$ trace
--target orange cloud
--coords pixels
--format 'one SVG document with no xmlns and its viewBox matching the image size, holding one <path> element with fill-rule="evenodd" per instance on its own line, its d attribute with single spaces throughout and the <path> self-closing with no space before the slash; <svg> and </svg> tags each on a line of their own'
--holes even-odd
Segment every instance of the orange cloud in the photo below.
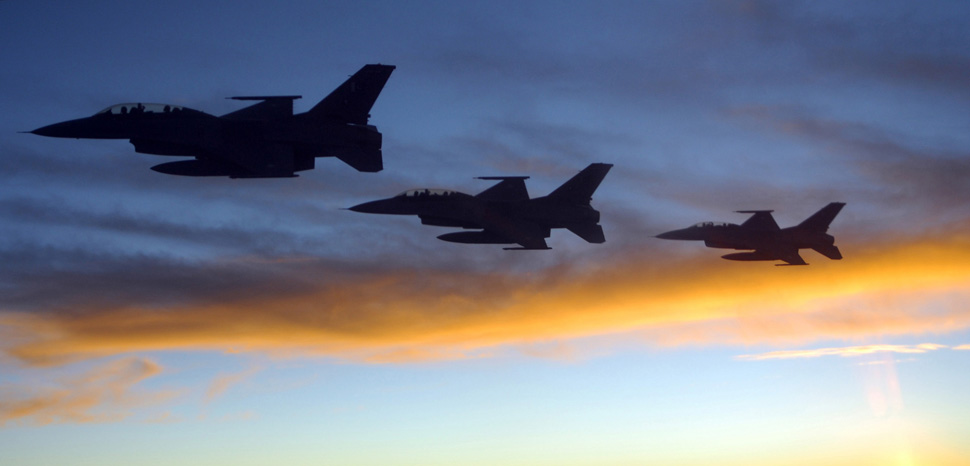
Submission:
<svg viewBox="0 0 970 466">
<path fill-rule="evenodd" d="M 254 366 L 244 371 L 230 374 L 219 374 L 210 384 L 206 392 L 206 401 L 211 401 L 217 398 L 223 394 L 233 385 L 237 384 L 246 379 L 254 375 L 262 369 L 258 367 Z"/>
<path fill-rule="evenodd" d="M 100 366 L 80 376 L 59 381 L 56 387 L 32 387 L 21 391 L 29 394 L 17 394 L 15 389 L 5 388 L 0 398 L 0 427 L 11 421 L 27 421 L 41 425 L 64 422 L 84 423 L 118 421 L 130 415 L 128 409 L 134 406 L 157 403 L 171 398 L 175 394 L 170 392 L 138 392 L 132 388 L 140 382 L 162 372 L 161 367 L 149 359 L 132 357 L 125 357 Z"/>
<path fill-rule="evenodd" d="M 790 343 L 832 338 L 861 338 L 870 335 L 944 333 L 970 328 L 970 239 L 965 236 L 938 236 L 889 244 L 843 245 L 845 261 L 814 260 L 810 267 L 777 268 L 764 263 L 734 263 L 718 259 L 712 250 L 687 261 L 630 254 L 597 266 L 571 268 L 565 265 L 529 275 L 513 275 L 402 270 L 376 274 L 343 283 L 322 283 L 318 289 L 297 295 L 257 297 L 235 302 L 203 303 L 163 309 L 130 307 L 81 309 L 74 313 L 0 313 L 0 326 L 22 337 L 6 346 L 5 353 L 34 366 L 54 365 L 81 359 L 136 352 L 171 350 L 201 350 L 334 357 L 359 361 L 388 362 L 485 357 L 504 347 L 541 348 L 551 342 L 598 336 L 633 334 L 653 345 Z"/>
</svg>

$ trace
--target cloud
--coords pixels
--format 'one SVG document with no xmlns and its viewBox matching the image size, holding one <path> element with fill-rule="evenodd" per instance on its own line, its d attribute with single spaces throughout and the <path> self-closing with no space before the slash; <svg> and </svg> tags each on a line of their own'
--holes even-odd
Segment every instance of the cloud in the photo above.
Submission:
<svg viewBox="0 0 970 466">
<path fill-rule="evenodd" d="M 53 386 L 35 386 L 19 389 L 5 386 L 0 393 L 0 427 L 9 422 L 24 422 L 40 425 L 69 422 L 74 423 L 89 423 L 118 421 L 129 416 L 131 407 L 159 403 L 172 398 L 176 393 L 169 391 L 145 391 L 134 388 L 138 383 L 162 373 L 162 368 L 150 359 L 138 357 L 123 357 L 98 366 L 81 375 L 57 381 Z"/>
<path fill-rule="evenodd" d="M 944 345 L 926 343 L 918 345 L 903 345 L 881 344 L 857 346 L 823 348 L 808 350 L 799 350 L 777 351 L 759 354 L 737 356 L 736 359 L 754 361 L 776 359 L 803 359 L 830 356 L 853 357 L 878 353 L 920 354 L 948 347 Z"/>
<path fill-rule="evenodd" d="M 815 73 L 806 73 L 801 79 L 815 77 L 822 73 L 834 78 L 853 80 L 860 78 L 904 86 L 912 86 L 965 96 L 970 82 L 970 63 L 965 52 L 970 39 L 963 24 L 967 11 L 947 2 L 946 8 L 928 5 L 916 12 L 905 4 L 881 4 L 877 14 L 869 5 L 857 4 L 837 9 L 815 9 L 817 1 L 781 6 L 771 2 L 745 0 L 722 3 L 721 10 L 736 16 L 735 23 L 744 25 L 743 34 L 758 42 L 761 49 L 785 50 L 787 57 L 799 57 L 803 68 L 811 68 Z M 943 9 L 950 13 L 944 17 L 935 13 Z"/>
<path fill-rule="evenodd" d="M 26 197 L 10 197 L 0 201 L 0 216 L 8 221 L 29 223 L 48 228 L 65 229 L 69 228 L 95 232 L 99 235 L 119 235 L 176 242 L 186 245 L 203 246 L 210 250 L 258 250 L 274 254 L 288 254 L 299 250 L 318 249 L 323 241 L 310 241 L 288 232 L 259 227 L 231 225 L 208 226 L 174 221 L 157 214 L 138 214 L 119 209 L 108 212 L 97 212 L 82 208 L 69 207 L 67 199 L 55 199 L 45 200 Z"/>
<path fill-rule="evenodd" d="M 225 373 L 217 375 L 210 384 L 206 391 L 205 400 L 210 402 L 223 395 L 230 387 L 239 383 L 251 377 L 263 369 L 259 367 L 254 366 L 244 371 L 233 373 Z"/>
<path fill-rule="evenodd" d="M 850 156 L 854 170 L 878 183 L 878 197 L 895 206 L 901 203 L 911 203 L 937 211 L 944 210 L 958 211 L 966 215 L 966 203 L 962 201 L 970 195 L 970 184 L 965 182 L 970 176 L 970 152 L 940 148 L 910 135 L 906 136 L 868 124 L 826 118 L 813 115 L 806 109 L 791 107 L 770 107 L 759 106 L 734 109 L 731 114 L 753 119 L 782 133 L 806 139 L 825 148 L 831 153 Z"/>
<path fill-rule="evenodd" d="M 810 267 L 781 269 L 765 263 L 741 264 L 721 260 L 705 250 L 687 260 L 670 253 L 626 253 L 602 262 L 560 265 L 537 271 L 512 272 L 365 266 L 345 272 L 321 259 L 250 268 L 242 275 L 208 276 L 209 265 L 179 264 L 170 270 L 173 277 L 183 273 L 201 282 L 173 300 L 162 286 L 156 294 L 112 294 L 117 282 L 86 281 L 87 288 L 61 287 L 61 304 L 78 303 L 61 311 L 7 312 L 0 314 L 0 325 L 19 338 L 5 342 L 4 350 L 9 356 L 38 367 L 125 353 L 178 350 L 267 353 L 278 356 L 328 357 L 354 361 L 397 362 L 483 357 L 503 348 L 590 337 L 636 333 L 649 345 L 701 345 L 727 342 L 748 344 L 805 342 L 825 338 L 861 338 L 869 336 L 951 332 L 970 327 L 970 309 L 965 304 L 970 296 L 970 245 L 963 234 L 915 237 L 890 243 L 842 244 L 845 261 L 814 260 Z M 95 295 L 102 290 L 108 298 L 86 303 L 73 295 Z M 129 274 L 149 273 L 133 262 Z M 237 262 L 218 271 L 232 271 Z M 205 283 L 220 284 L 210 291 Z"/>
<path fill-rule="evenodd" d="M 882 360 L 866 361 L 857 363 L 858 366 L 877 366 L 892 365 L 900 363 L 909 362 L 913 362 L 917 360 L 914 358 L 907 358 L 905 359 L 896 359 Z"/>
</svg>

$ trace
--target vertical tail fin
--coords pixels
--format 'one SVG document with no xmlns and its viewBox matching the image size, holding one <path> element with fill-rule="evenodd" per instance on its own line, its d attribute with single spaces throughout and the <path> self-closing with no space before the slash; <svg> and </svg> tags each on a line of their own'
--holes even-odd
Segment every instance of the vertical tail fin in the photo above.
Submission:
<svg viewBox="0 0 970 466">
<path fill-rule="evenodd" d="M 593 194 L 613 165 L 604 163 L 593 163 L 580 172 L 547 196 L 550 198 L 560 198 L 581 204 L 589 204 Z"/>
<path fill-rule="evenodd" d="M 343 122 L 364 125 L 368 123 L 369 113 L 377 98 L 395 67 L 390 65 L 370 64 L 363 67 L 310 110 L 308 114 L 318 117 L 338 120 Z"/>
<path fill-rule="evenodd" d="M 845 205 L 845 203 L 837 202 L 832 202 L 798 225 L 798 228 L 807 229 L 811 231 L 825 233 L 828 229 L 830 224 Z"/>
</svg>

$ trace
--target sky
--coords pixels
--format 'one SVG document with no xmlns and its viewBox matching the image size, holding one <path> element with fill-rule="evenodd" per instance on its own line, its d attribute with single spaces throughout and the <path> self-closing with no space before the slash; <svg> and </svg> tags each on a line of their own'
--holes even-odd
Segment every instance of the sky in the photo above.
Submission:
<svg viewBox="0 0 970 466">
<path fill-rule="evenodd" d="M 394 2 L 40 1 L 0 0 L 0 307 L 0 464 L 222 464 L 803 465 L 957 465 L 970 463 L 970 233 L 970 4 L 960 1 Z M 397 66 L 370 114 L 383 135 L 384 171 L 365 174 L 329 157 L 296 178 L 244 180 L 166 176 L 148 169 L 169 159 L 135 152 L 125 140 L 67 140 L 20 133 L 131 101 L 171 103 L 219 115 L 243 108 L 233 95 L 302 95 L 294 110 L 306 111 L 367 62 Z M 434 239 L 449 229 L 421 225 L 414 217 L 364 215 L 343 209 L 421 186 L 477 193 L 491 185 L 476 176 L 527 175 L 531 195 L 545 195 L 591 162 L 615 164 L 593 198 L 608 241 L 592 245 L 564 230 L 553 231 L 548 251 L 503 251 L 500 246 L 453 244 Z M 831 201 L 848 204 L 829 229 L 845 258 L 839 262 L 803 250 L 808 267 L 775 267 L 769 262 L 729 262 L 699 243 L 658 240 L 654 235 L 703 221 L 743 222 L 737 210 L 772 209 L 780 226 L 793 226 Z"/>
</svg>

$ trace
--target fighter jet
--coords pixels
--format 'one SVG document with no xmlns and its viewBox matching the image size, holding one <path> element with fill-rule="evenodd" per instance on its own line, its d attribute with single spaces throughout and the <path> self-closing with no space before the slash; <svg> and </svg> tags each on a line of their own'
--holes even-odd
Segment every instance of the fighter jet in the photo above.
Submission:
<svg viewBox="0 0 970 466">
<path fill-rule="evenodd" d="M 530 199 L 525 184 L 527 176 L 481 177 L 477 179 L 500 181 L 492 187 L 474 196 L 454 191 L 434 189 L 421 189 L 409 190 L 391 198 L 364 203 L 349 209 L 357 212 L 382 214 L 417 215 L 425 225 L 475 229 L 481 231 L 455 232 L 441 235 L 437 238 L 449 242 L 471 244 L 517 244 L 521 247 L 510 247 L 505 250 L 550 249 L 546 242 L 552 228 L 566 228 L 590 243 L 604 243 L 605 239 L 602 227 L 598 224 L 601 214 L 590 206 L 593 194 L 613 164 L 595 163 L 590 165 L 547 196 Z"/>
<path fill-rule="evenodd" d="M 369 113 L 395 66 L 374 64 L 365 66 L 307 112 L 293 115 L 293 101 L 302 96 L 236 96 L 229 99 L 260 102 L 219 117 L 178 105 L 139 103 L 118 104 L 104 109 L 93 116 L 50 125 L 30 132 L 34 134 L 51 137 L 105 139 L 129 139 L 138 153 L 168 156 L 192 156 L 196 158 L 160 164 L 150 168 L 160 173 L 188 176 L 227 176 L 231 178 L 255 178 L 296 177 L 296 172 L 315 168 L 315 157 L 336 157 L 359 171 L 374 172 L 382 170 L 382 136 L 375 126 L 368 124 Z"/>
<path fill-rule="evenodd" d="M 656 236 L 661 239 L 705 241 L 706 247 L 754 251 L 728 254 L 721 257 L 725 259 L 739 261 L 769 261 L 780 260 L 786 263 L 777 265 L 808 265 L 798 253 L 799 249 L 812 249 L 833 260 L 841 260 L 842 256 L 839 250 L 834 244 L 834 237 L 826 233 L 830 224 L 845 204 L 838 202 L 833 202 L 796 226 L 780 229 L 771 214 L 772 210 L 760 210 L 736 211 L 740 213 L 754 214 L 741 225 L 713 222 L 700 223 L 688 228 L 667 232 Z"/>
</svg>

